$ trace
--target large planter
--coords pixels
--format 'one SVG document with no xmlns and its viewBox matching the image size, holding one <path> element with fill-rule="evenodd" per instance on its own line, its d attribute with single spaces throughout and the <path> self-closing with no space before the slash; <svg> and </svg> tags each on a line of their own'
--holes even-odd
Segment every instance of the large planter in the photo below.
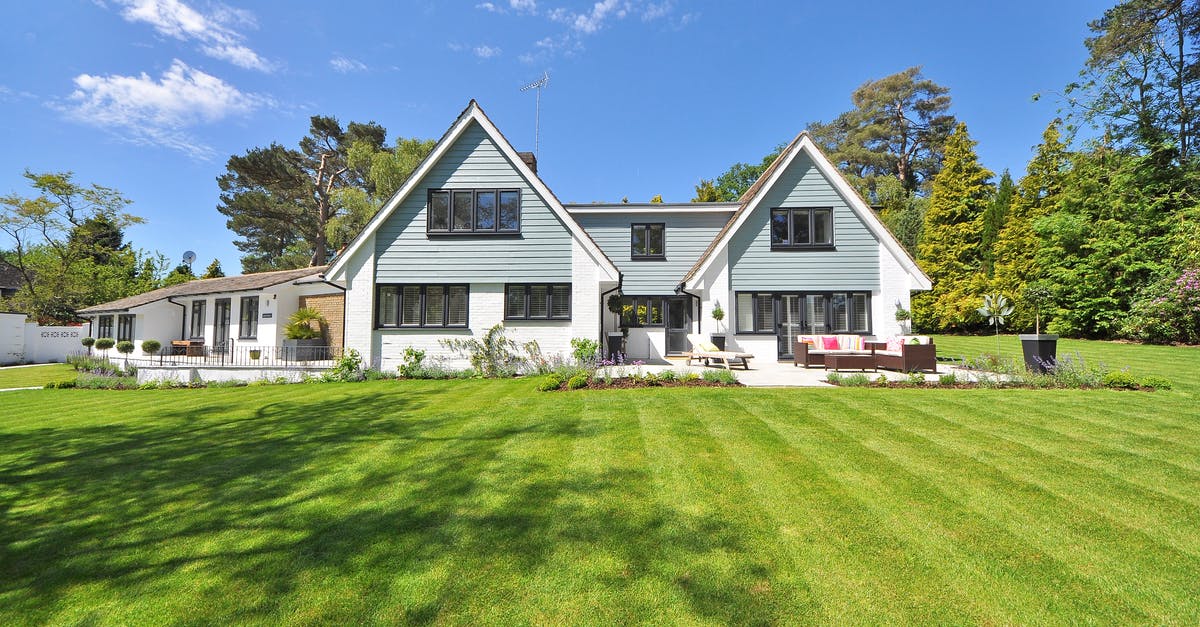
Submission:
<svg viewBox="0 0 1200 627">
<path fill-rule="evenodd" d="M 722 351 L 726 350 L 726 335 L 722 333 L 714 333 L 710 335 L 710 341 L 715 345 Z"/>
<path fill-rule="evenodd" d="M 1058 336 L 1045 334 L 1020 334 L 1019 338 L 1022 344 L 1024 360 L 1027 368 L 1033 372 L 1044 373 L 1056 363 L 1056 352 Z"/>
<path fill-rule="evenodd" d="M 325 344 L 324 338 L 316 338 L 314 339 L 285 339 L 283 343 L 285 359 L 297 361 L 311 361 L 328 359 L 329 351 Z"/>
</svg>

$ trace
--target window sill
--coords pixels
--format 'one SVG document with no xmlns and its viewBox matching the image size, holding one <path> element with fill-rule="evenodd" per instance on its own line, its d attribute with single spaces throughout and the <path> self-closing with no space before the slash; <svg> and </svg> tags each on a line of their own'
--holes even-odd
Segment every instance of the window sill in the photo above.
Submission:
<svg viewBox="0 0 1200 627">
<path fill-rule="evenodd" d="M 836 251 L 836 247 L 832 244 L 808 245 L 787 245 L 771 244 L 771 251 Z"/>
<path fill-rule="evenodd" d="M 374 330 L 389 331 L 417 331 L 440 330 L 468 330 L 470 326 L 466 325 L 445 326 L 439 325 L 427 325 L 423 326 L 417 325 L 406 325 L 402 326 L 376 326 Z"/>
<path fill-rule="evenodd" d="M 631 256 L 631 261 L 667 261 L 665 255 L 651 255 L 649 256 Z"/>
<path fill-rule="evenodd" d="M 507 322 L 571 322 L 571 317 L 554 317 L 550 318 L 534 317 L 506 317 L 502 319 Z"/>
<path fill-rule="evenodd" d="M 427 231 L 426 236 L 432 238 L 449 238 L 458 237 L 462 238 L 485 237 L 508 237 L 513 238 L 522 236 L 520 231 Z"/>
</svg>

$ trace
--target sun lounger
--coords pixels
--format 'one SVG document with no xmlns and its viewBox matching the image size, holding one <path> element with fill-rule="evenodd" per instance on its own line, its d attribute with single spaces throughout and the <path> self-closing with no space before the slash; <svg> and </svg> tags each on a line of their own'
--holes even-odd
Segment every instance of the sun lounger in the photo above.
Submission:
<svg viewBox="0 0 1200 627">
<path fill-rule="evenodd" d="M 749 369 L 749 360 L 753 358 L 753 354 L 730 351 L 722 351 L 717 346 L 706 340 L 702 336 L 689 333 L 688 338 L 692 345 L 692 350 L 686 353 L 689 367 L 695 361 L 701 360 L 706 364 L 710 361 L 715 361 L 725 366 L 727 370 L 732 369 L 732 364 L 739 364 L 745 370 Z"/>
</svg>

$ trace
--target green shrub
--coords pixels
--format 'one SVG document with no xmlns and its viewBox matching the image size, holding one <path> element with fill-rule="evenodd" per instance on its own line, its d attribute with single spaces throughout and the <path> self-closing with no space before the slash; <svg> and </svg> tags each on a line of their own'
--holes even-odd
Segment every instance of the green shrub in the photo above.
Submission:
<svg viewBox="0 0 1200 627">
<path fill-rule="evenodd" d="M 585 387 L 588 385 L 589 379 L 586 375 L 580 374 L 570 378 L 567 383 L 569 389 L 574 390 L 580 389 Z"/>
<path fill-rule="evenodd" d="M 45 384 L 44 389 L 68 389 L 76 387 L 76 380 L 62 380 Z"/>
<path fill-rule="evenodd" d="M 661 386 L 662 382 L 659 376 L 654 373 L 645 373 L 641 378 L 642 382 L 649 386 Z"/>
<path fill-rule="evenodd" d="M 516 374 L 525 360 L 518 353 L 519 346 L 512 340 L 506 337 L 503 323 L 492 326 L 480 339 L 451 338 L 439 340 L 440 344 L 456 353 L 467 357 L 473 368 L 486 378 L 495 378 L 510 377 Z"/>
<path fill-rule="evenodd" d="M 1138 389 L 1140 384 L 1139 379 L 1127 370 L 1116 370 L 1105 373 L 1101 378 L 1101 383 L 1104 387 L 1112 389 Z"/>
<path fill-rule="evenodd" d="M 866 387 L 870 385 L 871 381 L 869 377 L 864 373 L 856 373 L 842 378 L 841 383 L 842 385 L 850 387 Z"/>
<path fill-rule="evenodd" d="M 696 382 L 701 380 L 701 376 L 697 373 L 693 372 L 687 372 L 682 375 L 681 380 L 686 383 Z"/>
<path fill-rule="evenodd" d="M 285 338 L 290 339 L 316 339 L 322 337 L 321 327 L 327 323 L 326 319 L 316 310 L 309 307 L 299 309 L 289 317 L 289 321 L 284 328 Z"/>
<path fill-rule="evenodd" d="M 356 349 L 347 349 L 337 361 L 332 369 L 326 373 L 328 379 L 332 381 L 343 382 L 357 382 L 362 381 L 366 378 L 362 368 L 363 361 L 361 355 Z"/>
<path fill-rule="evenodd" d="M 148 381 L 139 385 L 138 388 L 140 390 L 151 390 L 160 389 L 160 383 L 157 381 Z"/>
<path fill-rule="evenodd" d="M 586 364 L 595 362 L 600 352 L 600 345 L 598 341 L 587 338 L 572 338 L 570 342 L 572 349 L 572 356 L 578 364 Z"/>
<path fill-rule="evenodd" d="M 826 381 L 831 384 L 836 385 L 840 384 L 843 379 L 843 375 L 836 371 L 826 373 Z"/>
<path fill-rule="evenodd" d="M 1142 387 L 1158 390 L 1170 390 L 1173 386 L 1169 379 L 1157 375 L 1146 375 L 1139 380 Z"/>
<path fill-rule="evenodd" d="M 677 374 L 672 370 L 667 370 L 662 372 L 658 376 L 659 380 L 663 382 L 675 382 L 678 378 Z"/>
<path fill-rule="evenodd" d="M 538 382 L 537 389 L 540 391 L 552 391 L 561 389 L 562 385 L 566 380 L 560 373 L 551 373 L 545 376 Z"/>
<path fill-rule="evenodd" d="M 143 341 L 141 346 L 143 354 L 150 355 L 156 354 L 160 350 L 162 345 L 159 341 L 151 339 Z"/>
<path fill-rule="evenodd" d="M 951 373 L 940 375 L 938 379 L 940 385 L 949 386 L 957 385 L 958 381 L 956 375 Z"/>
<path fill-rule="evenodd" d="M 875 386 L 886 388 L 893 385 L 900 387 L 905 387 L 909 385 L 907 381 L 898 381 L 894 383 L 890 381 L 884 374 L 879 374 L 873 382 Z"/>
<path fill-rule="evenodd" d="M 122 354 L 127 355 L 133 352 L 135 346 L 133 342 L 126 340 L 122 340 L 124 341 L 117 342 L 115 346 L 117 351 Z"/>
<path fill-rule="evenodd" d="M 716 383 L 722 385 L 733 385 L 737 383 L 737 378 L 730 370 L 724 369 L 713 369 L 704 371 L 702 377 L 705 382 Z"/>
<path fill-rule="evenodd" d="M 66 361 L 78 372 L 102 376 L 119 376 L 123 371 L 121 367 L 111 362 L 106 358 L 82 355 L 73 355 L 68 357 Z"/>
<path fill-rule="evenodd" d="M 396 374 L 390 372 L 386 372 L 371 368 L 363 370 L 364 379 L 368 381 L 387 380 L 398 378 Z"/>
<path fill-rule="evenodd" d="M 912 372 L 908 373 L 907 384 L 919 387 L 924 385 L 926 381 L 925 374 L 918 372 Z"/>
<path fill-rule="evenodd" d="M 90 337 L 85 337 L 81 339 L 81 344 L 86 347 L 90 350 L 95 343 L 97 339 Z"/>
<path fill-rule="evenodd" d="M 400 376 L 407 378 L 418 378 L 417 376 L 423 369 L 422 365 L 427 352 L 410 346 L 405 348 L 402 358 L 402 362 L 398 369 Z"/>
<path fill-rule="evenodd" d="M 115 344 L 115 340 L 111 338 L 98 338 L 94 343 L 95 348 L 99 350 L 106 350 L 112 348 Z"/>
<path fill-rule="evenodd" d="M 119 376 L 98 376 L 87 374 L 81 374 L 75 383 L 75 387 L 86 389 L 135 389 L 138 385 L 135 377 Z"/>
<path fill-rule="evenodd" d="M 207 383 L 206 387 L 213 388 L 228 388 L 247 387 L 248 382 L 236 379 L 230 379 L 232 380 L 212 381 Z"/>
</svg>

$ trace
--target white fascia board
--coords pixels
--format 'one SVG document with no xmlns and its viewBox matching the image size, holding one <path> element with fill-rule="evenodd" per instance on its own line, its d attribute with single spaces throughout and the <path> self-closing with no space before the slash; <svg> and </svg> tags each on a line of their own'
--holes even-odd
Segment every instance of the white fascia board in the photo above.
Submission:
<svg viewBox="0 0 1200 627">
<path fill-rule="evenodd" d="M 736 211 L 738 207 L 707 207 L 689 208 L 677 207 L 657 209 L 639 208 L 628 209 L 620 208 L 608 208 L 574 207 L 569 206 L 565 208 L 571 214 L 605 214 L 637 216 L 646 214 L 667 213 L 722 213 L 731 214 Z"/>
</svg>

